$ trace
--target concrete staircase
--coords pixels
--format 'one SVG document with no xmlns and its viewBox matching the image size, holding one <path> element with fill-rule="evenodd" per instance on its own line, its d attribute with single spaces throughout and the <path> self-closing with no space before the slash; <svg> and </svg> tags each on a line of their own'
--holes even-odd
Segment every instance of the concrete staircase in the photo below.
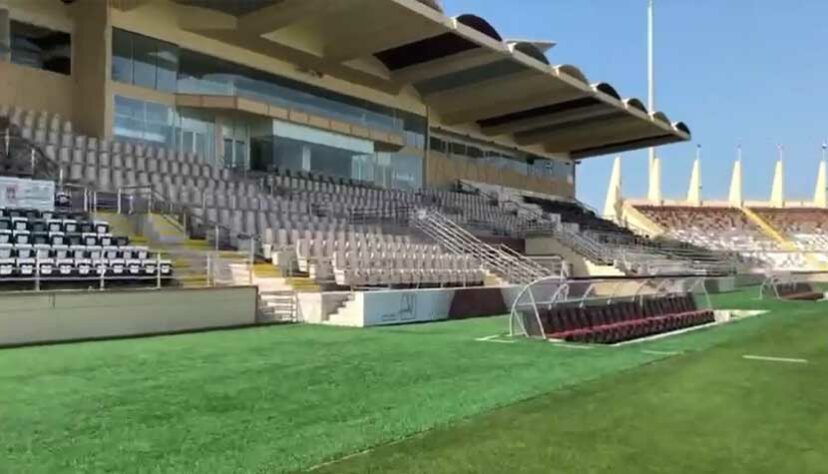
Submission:
<svg viewBox="0 0 828 474">
<path fill-rule="evenodd" d="M 94 214 L 93 218 L 108 222 L 110 226 L 110 231 L 113 235 L 120 236 L 127 236 L 134 245 L 149 246 L 150 242 L 144 235 L 140 233 L 138 228 L 129 216 L 112 212 L 103 211 L 99 211 Z"/>
<path fill-rule="evenodd" d="M 212 248 L 208 242 L 204 240 L 199 240 L 187 239 L 178 243 L 165 243 L 157 244 L 169 257 L 173 261 L 176 277 L 182 287 L 202 287 L 209 286 L 211 282 L 208 280 L 209 272 L 208 266 L 210 255 L 214 253 Z"/>
<path fill-rule="evenodd" d="M 342 295 L 342 300 L 335 311 L 327 316 L 326 324 L 339 326 L 362 327 L 362 314 L 359 310 L 356 298 L 354 293 Z"/>
<path fill-rule="evenodd" d="M 152 213 L 139 216 L 138 221 L 141 232 L 151 240 L 155 242 L 166 244 L 179 244 L 188 240 L 186 229 L 172 216 L 163 214 Z"/>
<path fill-rule="evenodd" d="M 484 280 L 484 286 L 489 287 L 496 287 L 505 286 L 509 285 L 509 282 L 497 275 L 490 271 L 486 270 Z"/>
<path fill-rule="evenodd" d="M 289 291 L 259 291 L 259 322 L 271 322 L 275 323 L 282 322 L 295 322 L 297 319 L 297 301 L 295 292 Z"/>
<path fill-rule="evenodd" d="M 257 286 L 260 298 L 259 310 L 261 319 L 266 322 L 274 322 L 295 321 L 298 317 L 296 293 L 313 292 L 320 292 L 322 288 L 313 280 L 306 277 L 290 277 L 284 276 L 279 268 L 270 263 L 254 263 L 251 271 L 249 259 L 242 254 L 236 254 L 236 258 L 231 255 L 222 258 L 222 262 L 226 261 L 232 276 L 232 284 L 241 285 L 253 285 Z"/>
</svg>

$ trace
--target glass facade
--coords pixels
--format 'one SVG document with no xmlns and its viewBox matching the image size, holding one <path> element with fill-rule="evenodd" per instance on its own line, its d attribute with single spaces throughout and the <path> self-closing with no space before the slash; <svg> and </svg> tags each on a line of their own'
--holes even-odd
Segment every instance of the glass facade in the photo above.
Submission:
<svg viewBox="0 0 828 474">
<path fill-rule="evenodd" d="M 139 141 L 197 154 L 203 160 L 214 165 L 241 170 L 268 172 L 279 170 L 307 171 L 322 175 L 368 181 L 387 188 L 418 189 L 423 185 L 423 160 L 420 156 L 397 153 L 376 152 L 372 141 L 338 134 L 300 125 L 237 113 L 212 114 L 201 110 L 182 109 L 178 111 L 165 105 L 115 95 L 115 118 L 114 135 L 120 139 Z"/>
<path fill-rule="evenodd" d="M 176 149 L 186 153 L 194 153 L 206 161 L 215 164 L 216 151 L 215 128 L 215 116 L 200 110 L 180 109 L 177 114 L 176 143 Z"/>
<path fill-rule="evenodd" d="M 172 92 L 177 91 L 177 80 L 179 56 L 179 50 L 177 46 L 145 36 L 113 28 L 112 49 L 112 79 L 116 81 L 161 91 Z"/>
<path fill-rule="evenodd" d="M 114 135 L 123 139 L 144 141 L 156 145 L 171 147 L 175 147 L 175 113 L 173 109 L 165 105 L 128 98 L 120 96 L 115 96 L 115 112 Z"/>
<path fill-rule="evenodd" d="M 183 108 L 176 110 L 162 105 L 116 96 L 115 135 L 121 138 L 164 144 L 180 151 L 196 153 L 207 162 L 235 169 L 266 171 L 278 169 L 303 170 L 325 175 L 369 181 L 381 186 L 416 189 L 423 185 L 423 158 L 416 152 L 407 154 L 376 152 L 372 141 L 244 113 L 211 111 Z M 402 135 L 407 150 L 425 150 L 427 122 L 425 117 L 372 103 L 185 49 L 141 35 L 113 28 L 112 80 L 167 92 L 239 96 L 336 120 Z"/>
<path fill-rule="evenodd" d="M 404 134 L 406 145 L 424 149 L 426 121 L 423 117 L 327 90 L 178 47 L 172 44 L 120 29 L 113 29 L 112 80 L 162 91 L 198 94 L 239 96 L 371 128 Z"/>
<path fill-rule="evenodd" d="M 271 172 L 277 170 L 309 171 L 316 174 L 367 181 L 386 188 L 417 189 L 422 186 L 422 157 L 392 153 L 376 152 L 372 141 L 337 134 L 300 125 L 279 121 L 273 121 L 271 133 L 255 132 L 251 139 L 251 168 L 255 171 Z"/>
</svg>

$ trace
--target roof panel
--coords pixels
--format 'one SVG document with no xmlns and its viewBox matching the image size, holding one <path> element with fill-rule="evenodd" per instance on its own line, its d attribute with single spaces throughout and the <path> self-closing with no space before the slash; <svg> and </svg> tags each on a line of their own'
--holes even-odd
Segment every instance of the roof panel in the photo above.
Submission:
<svg viewBox="0 0 828 474">
<path fill-rule="evenodd" d="M 434 37 L 425 39 L 406 45 L 381 51 L 375 55 L 389 70 L 393 71 L 471 50 L 479 47 L 476 43 L 452 33 L 445 33 Z"/>
<path fill-rule="evenodd" d="M 433 78 L 413 84 L 421 94 L 426 95 L 437 92 L 457 88 L 469 87 L 474 84 L 488 80 L 517 73 L 526 69 L 522 66 L 506 59 L 467 69 L 462 71 Z"/>
<path fill-rule="evenodd" d="M 664 114 L 652 114 L 636 99 L 621 100 L 621 95 L 608 83 L 589 84 L 587 76 L 577 67 L 570 65 L 551 66 L 543 51 L 529 41 L 505 42 L 501 34 L 484 18 L 469 13 L 450 19 L 443 16 L 438 0 L 176 0 L 184 4 L 203 6 L 258 20 L 261 29 L 272 28 L 271 17 L 279 17 L 283 28 L 317 12 L 329 22 L 310 35 L 321 43 L 312 49 L 303 49 L 295 43 L 307 36 L 285 30 L 283 37 L 262 34 L 251 41 L 252 32 L 232 31 L 226 33 L 246 38 L 233 43 L 249 45 L 262 54 L 273 54 L 287 50 L 296 51 L 284 56 L 289 60 L 298 59 L 302 65 L 365 85 L 398 92 L 403 86 L 413 86 L 427 106 L 433 110 L 437 125 L 460 125 L 478 127 L 486 134 L 506 134 L 518 144 L 535 143 L 546 145 L 550 151 L 577 151 L 585 156 L 597 150 L 622 148 L 653 140 L 681 140 L 689 138 L 689 129 L 682 124 L 672 125 Z M 357 61 L 373 55 L 389 72 L 360 70 Z M 367 27 L 356 31 L 338 26 L 346 12 L 349 24 L 370 16 Z M 266 8 L 268 15 L 256 18 L 256 8 Z M 373 15 L 359 13 L 370 7 Z"/>
</svg>

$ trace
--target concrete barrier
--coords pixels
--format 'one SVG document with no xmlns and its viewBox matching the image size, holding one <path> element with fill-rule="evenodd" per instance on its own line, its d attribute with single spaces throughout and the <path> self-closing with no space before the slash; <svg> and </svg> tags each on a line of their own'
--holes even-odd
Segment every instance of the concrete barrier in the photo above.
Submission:
<svg viewBox="0 0 828 474">
<path fill-rule="evenodd" d="M 11 294 L 0 296 L 0 347 L 52 342 L 163 334 L 209 329 L 248 326 L 256 323 L 257 305 L 257 292 L 255 287 L 229 287 L 221 288 L 117 291 L 105 292 L 48 292 Z"/>
</svg>

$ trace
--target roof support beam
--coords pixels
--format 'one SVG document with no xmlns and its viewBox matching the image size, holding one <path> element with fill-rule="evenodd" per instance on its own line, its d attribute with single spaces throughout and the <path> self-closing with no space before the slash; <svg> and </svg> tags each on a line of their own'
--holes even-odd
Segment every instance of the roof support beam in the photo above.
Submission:
<svg viewBox="0 0 828 474">
<path fill-rule="evenodd" d="M 451 55 L 429 62 L 417 64 L 393 71 L 392 76 L 395 81 L 405 84 L 409 84 L 470 69 L 476 67 L 492 63 L 501 60 L 504 56 L 501 55 L 485 48 L 474 48 L 474 49 Z"/>
<path fill-rule="evenodd" d="M 482 127 L 482 132 L 488 136 L 494 136 L 512 133 L 516 133 L 550 127 L 576 121 L 600 117 L 617 113 L 617 109 L 611 108 L 604 104 L 597 104 L 569 110 L 547 114 L 488 127 Z"/>
<path fill-rule="evenodd" d="M 596 137 L 608 133 L 613 134 L 618 130 L 625 130 L 633 126 L 641 126 L 641 122 L 622 113 L 617 111 L 614 115 L 590 119 L 585 119 L 578 122 L 574 122 L 556 127 L 551 127 L 515 134 L 515 141 L 524 146 L 550 142 L 561 143 L 571 140 L 579 141 L 584 137 Z"/>
<path fill-rule="evenodd" d="M 327 74 L 388 93 L 395 94 L 399 92 L 399 87 L 394 81 L 369 73 L 338 64 L 334 64 L 312 54 L 303 52 L 257 36 L 243 36 L 238 32 L 218 30 L 201 33 L 225 43 L 271 57 L 277 57 L 312 70 Z"/>
<path fill-rule="evenodd" d="M 347 8 L 359 7 L 362 0 L 284 0 L 276 4 L 262 8 L 239 18 L 239 29 L 246 34 L 260 36 L 283 28 L 311 15 L 321 16 Z"/>
<path fill-rule="evenodd" d="M 628 151 L 635 150 L 652 146 L 660 146 L 681 141 L 681 139 L 672 135 L 666 135 L 662 136 L 628 141 L 610 144 L 579 150 L 572 151 L 570 155 L 572 159 L 580 159 L 604 155 L 620 153 Z"/>
<path fill-rule="evenodd" d="M 587 95 L 585 92 L 571 88 L 560 88 L 551 90 L 539 91 L 522 95 L 516 91 L 512 91 L 514 96 L 498 100 L 488 100 L 484 98 L 471 103 L 466 103 L 465 107 L 455 110 L 447 111 L 440 114 L 443 123 L 447 125 L 453 125 L 461 123 L 466 123 L 519 112 L 539 107 L 552 105 L 581 98 Z M 434 106 L 439 112 L 439 108 Z"/>
<path fill-rule="evenodd" d="M 424 101 L 432 106 L 440 113 L 446 115 L 479 107 L 484 104 L 514 101 L 521 91 L 534 91 L 539 92 L 550 89 L 550 85 L 554 85 L 554 77 L 527 69 L 525 72 L 504 75 L 496 78 L 433 93 L 424 96 Z"/>
<path fill-rule="evenodd" d="M 141 7 L 150 2 L 147 0 L 113 0 L 111 3 L 112 6 L 117 9 L 123 11 L 130 11 Z"/>
<path fill-rule="evenodd" d="M 379 19 L 366 27 L 348 31 L 357 33 L 341 37 L 325 46 L 324 56 L 329 60 L 337 62 L 344 62 L 373 54 L 380 51 L 416 42 L 431 37 L 439 35 L 443 30 L 432 24 L 421 22 L 390 23 L 386 20 Z"/>
<path fill-rule="evenodd" d="M 178 6 L 178 25 L 181 29 L 195 32 L 225 30 L 230 31 L 236 30 L 238 26 L 238 22 L 237 18 L 231 15 L 210 9 L 184 5 Z"/>
<path fill-rule="evenodd" d="M 647 127 L 642 124 L 631 124 L 621 127 L 617 126 L 598 131 L 594 134 L 574 134 L 564 138 L 549 139 L 544 141 L 545 149 L 554 153 L 596 147 L 621 142 L 648 139 L 663 136 L 664 131 Z"/>
</svg>

